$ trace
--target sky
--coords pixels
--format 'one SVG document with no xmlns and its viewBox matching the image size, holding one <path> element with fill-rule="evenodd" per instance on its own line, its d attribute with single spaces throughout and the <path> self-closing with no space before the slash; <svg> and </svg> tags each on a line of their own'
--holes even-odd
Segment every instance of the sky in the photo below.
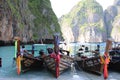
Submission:
<svg viewBox="0 0 120 80">
<path fill-rule="evenodd" d="M 74 6 L 80 1 L 82 0 L 50 0 L 51 2 L 52 7 L 57 17 L 59 18 L 63 15 L 68 13 L 73 7 Z M 95 0 L 103 6 L 103 9 L 105 9 L 109 6 L 112 5 L 114 0 Z"/>
</svg>

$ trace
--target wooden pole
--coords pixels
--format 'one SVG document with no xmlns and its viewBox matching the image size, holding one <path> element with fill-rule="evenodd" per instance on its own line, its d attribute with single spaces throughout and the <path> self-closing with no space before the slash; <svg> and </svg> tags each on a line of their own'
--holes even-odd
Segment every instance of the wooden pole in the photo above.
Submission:
<svg viewBox="0 0 120 80">
<path fill-rule="evenodd" d="M 20 38 L 18 37 L 13 38 L 17 41 L 17 46 L 16 44 L 17 48 L 17 55 L 16 60 L 17 72 L 19 76 L 21 72 L 21 62 L 20 49 Z"/>
<path fill-rule="evenodd" d="M 34 44 L 32 44 L 32 54 L 34 57 Z"/>
<path fill-rule="evenodd" d="M 20 40 L 18 40 L 17 43 L 17 58 L 20 54 Z"/>
<path fill-rule="evenodd" d="M 14 38 L 16 42 L 15 41 L 15 46 L 17 49 L 16 54 L 17 54 L 17 58 L 20 53 L 20 37 L 14 37 Z M 14 56 L 16 57 L 16 55 Z"/>
<path fill-rule="evenodd" d="M 112 47 L 112 40 L 107 39 L 109 40 L 106 41 L 106 45 L 105 52 L 107 54 L 109 54 L 109 51 Z"/>
<path fill-rule="evenodd" d="M 57 55 L 59 52 L 59 36 L 57 35 L 52 36 L 54 37 L 54 51 Z"/>
</svg>

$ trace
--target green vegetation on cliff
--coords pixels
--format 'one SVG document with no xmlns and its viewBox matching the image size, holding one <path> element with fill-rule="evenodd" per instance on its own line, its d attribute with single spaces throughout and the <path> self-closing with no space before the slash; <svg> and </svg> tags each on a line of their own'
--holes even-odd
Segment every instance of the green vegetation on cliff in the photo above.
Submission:
<svg viewBox="0 0 120 80">
<path fill-rule="evenodd" d="M 47 27 L 50 32 L 53 33 L 50 31 L 52 31 L 50 27 L 50 26 L 54 21 L 55 26 L 58 27 L 58 29 L 56 28 L 55 32 L 56 31 L 59 31 L 60 28 L 59 27 L 59 25 L 57 21 L 57 17 L 55 15 L 52 10 L 51 5 L 49 0 L 29 0 L 28 7 L 29 5 L 29 9 L 30 9 L 32 13 L 35 17 L 34 21 L 35 27 Z M 43 24 L 42 25 L 42 26 L 39 25 Z"/>
<path fill-rule="evenodd" d="M 73 27 L 72 23 L 73 24 L 74 21 L 72 20 L 76 20 L 74 19 L 79 20 L 80 24 L 88 23 L 88 21 L 87 20 L 91 13 L 92 14 L 97 14 L 101 16 L 103 16 L 100 14 L 103 14 L 103 10 L 102 6 L 101 6 L 94 0 L 82 0 L 84 1 L 80 1 L 77 5 L 74 6 L 72 10 L 71 10 L 69 14 L 63 16 L 62 18 L 62 22 L 61 23 L 65 21 L 66 22 L 70 24 L 72 24 L 69 26 Z"/>
<path fill-rule="evenodd" d="M 81 39 L 83 38 L 84 40 L 87 39 L 89 39 L 89 35 L 88 38 L 86 35 L 86 38 L 84 37 L 86 33 L 87 35 L 87 31 L 88 33 L 91 32 L 87 30 L 92 30 L 95 34 L 103 36 L 103 32 L 104 34 L 106 30 L 104 26 L 103 10 L 102 6 L 97 2 L 95 1 L 97 0 L 82 0 L 76 5 L 75 5 L 69 13 L 61 17 L 59 21 L 60 24 L 63 29 L 66 28 L 70 27 L 72 31 L 71 33 L 73 33 L 74 39 L 78 41 L 80 41 L 76 39 Z M 81 37 L 79 36 L 81 36 L 84 35 L 83 37 Z M 90 41 L 88 40 L 86 40 L 86 41 Z M 64 35 L 65 36 L 66 38 L 66 35 Z M 64 34 L 64 32 L 62 33 Z M 72 36 L 71 34 L 70 36 Z M 101 39 L 102 41 L 102 38 Z"/>
<path fill-rule="evenodd" d="M 7 12 L 8 12 L 10 18 L 11 16 L 11 21 L 13 21 L 12 23 L 16 29 L 13 31 L 16 31 L 15 34 L 20 37 L 28 40 L 29 39 L 33 40 L 33 39 L 37 40 L 41 38 L 47 39 L 48 38 L 52 38 L 53 34 L 57 32 L 61 34 L 61 31 L 60 26 L 58 22 L 58 20 L 52 9 L 50 0 L 5 0 L 5 5 L 4 7 L 6 11 Z"/>
<path fill-rule="evenodd" d="M 10 7 L 11 15 L 9 16 L 16 18 L 16 19 L 19 23 L 21 25 L 19 25 L 22 30 L 24 26 L 22 22 L 21 23 L 22 18 L 19 10 L 19 0 L 13 0 L 13 2 L 10 1 L 12 0 L 6 0 L 9 7 Z M 10 13 L 9 12 L 9 14 L 10 14 Z"/>
</svg>

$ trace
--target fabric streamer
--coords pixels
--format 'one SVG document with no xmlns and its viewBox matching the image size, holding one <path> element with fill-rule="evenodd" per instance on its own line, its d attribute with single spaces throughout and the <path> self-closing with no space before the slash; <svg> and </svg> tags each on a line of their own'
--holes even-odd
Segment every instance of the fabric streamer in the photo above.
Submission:
<svg viewBox="0 0 120 80">
<path fill-rule="evenodd" d="M 17 58 L 17 71 L 18 75 L 20 75 L 21 69 L 21 59 L 19 55 Z"/>
<path fill-rule="evenodd" d="M 54 52 L 55 52 L 53 56 L 55 60 L 56 64 L 55 63 L 56 67 L 56 77 L 57 79 L 60 74 L 59 73 L 59 68 L 60 60 L 59 47 L 59 34 L 55 34 L 57 35 L 54 35 Z"/>
<path fill-rule="evenodd" d="M 17 39 L 15 42 L 15 54 L 14 56 L 16 59 L 17 55 Z"/>
<path fill-rule="evenodd" d="M 109 38 L 106 42 L 106 47 L 104 55 L 104 59 L 103 63 L 104 61 L 103 68 L 103 75 L 105 80 L 108 78 L 108 65 L 110 61 L 109 52 L 110 48 L 111 50 L 112 44 L 112 40 L 110 39 Z"/>
<path fill-rule="evenodd" d="M 20 48 L 20 40 L 17 39 L 15 42 L 15 52 L 16 64 L 17 70 L 17 74 L 20 75 L 21 71 L 21 61 Z"/>
<path fill-rule="evenodd" d="M 105 56 L 104 68 L 104 79 L 107 79 L 108 77 L 108 65 L 110 61 L 108 56 L 105 52 L 104 58 Z"/>
</svg>

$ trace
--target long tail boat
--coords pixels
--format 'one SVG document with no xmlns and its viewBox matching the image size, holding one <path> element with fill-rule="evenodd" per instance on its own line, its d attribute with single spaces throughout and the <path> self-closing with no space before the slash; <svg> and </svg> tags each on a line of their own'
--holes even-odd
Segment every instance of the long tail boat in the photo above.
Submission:
<svg viewBox="0 0 120 80">
<path fill-rule="evenodd" d="M 88 72 L 98 75 L 101 75 L 102 73 L 101 68 L 101 64 L 99 55 L 95 55 L 100 53 L 95 53 L 93 56 L 93 52 L 89 51 L 90 50 L 86 50 L 84 51 L 79 51 L 77 55 L 76 57 L 75 55 L 75 60 L 78 67 L 80 70 L 80 68 L 85 71 Z M 81 48 L 80 50 L 82 50 Z M 86 49 L 87 49 L 87 48 L 86 47 Z M 89 55 L 88 56 L 88 54 L 89 54 Z"/>
<path fill-rule="evenodd" d="M 60 74 L 69 68 L 70 68 L 72 61 L 73 63 L 73 58 L 70 57 L 65 55 L 60 55 L 60 61 L 58 64 L 55 59 L 56 58 L 52 58 L 49 54 L 45 59 L 45 61 L 47 68 L 56 78 L 59 77 Z M 57 69 L 58 67 L 58 71 Z"/>
<path fill-rule="evenodd" d="M 23 56 L 22 58 L 21 56 L 21 72 L 25 72 L 29 70 L 42 69 L 43 69 L 43 60 L 38 58 L 33 57 L 29 56 L 31 57 L 27 56 Z"/>
<path fill-rule="evenodd" d="M 20 75 L 21 72 L 25 72 L 29 70 L 39 68 L 37 69 L 43 68 L 43 60 L 39 58 L 37 58 L 33 56 L 34 54 L 34 49 L 33 52 L 30 56 L 30 54 L 26 55 L 21 55 L 20 48 L 20 40 L 18 37 L 14 39 L 16 40 L 15 44 L 15 51 L 16 49 L 15 54 L 14 60 L 16 60 L 16 64 L 17 70 L 18 75 Z"/>
<path fill-rule="evenodd" d="M 47 56 L 44 60 L 45 60 L 45 64 L 46 64 L 48 70 L 57 78 L 59 77 L 59 75 L 67 69 L 70 68 L 72 61 L 73 63 L 73 58 L 69 57 L 70 56 L 60 54 L 59 49 L 59 44 L 58 39 L 59 41 L 58 36 L 59 35 L 54 35 L 54 52 Z"/>
<path fill-rule="evenodd" d="M 76 59 L 77 64 L 79 67 L 80 68 L 81 68 L 85 71 L 98 75 L 101 75 L 102 73 L 101 68 L 100 57 L 93 57 L 89 58 L 85 57 L 84 58 L 78 59 Z"/>
<path fill-rule="evenodd" d="M 111 58 L 109 65 L 109 69 L 113 70 L 120 71 L 120 48 L 118 47 L 114 48 L 111 48 L 113 49 L 109 51 L 109 54 Z"/>
</svg>

